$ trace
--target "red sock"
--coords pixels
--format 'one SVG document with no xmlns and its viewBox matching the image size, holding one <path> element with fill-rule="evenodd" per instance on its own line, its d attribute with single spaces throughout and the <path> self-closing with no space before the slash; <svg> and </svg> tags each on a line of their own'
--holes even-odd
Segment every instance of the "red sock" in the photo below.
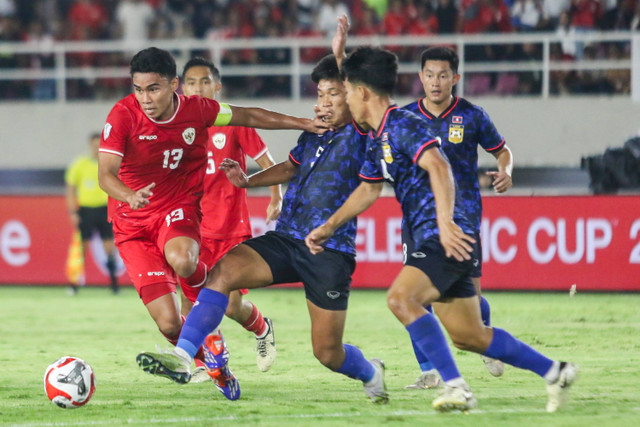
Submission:
<svg viewBox="0 0 640 427">
<path fill-rule="evenodd" d="M 258 309 L 251 303 L 253 308 L 250 317 L 241 325 L 248 331 L 253 332 L 256 336 L 263 335 L 266 331 L 267 326 L 262 315 Z"/>
<path fill-rule="evenodd" d="M 161 331 L 161 332 L 168 342 L 175 346 L 177 345 L 179 337 L 179 333 L 176 337 L 169 336 L 165 334 Z M 194 360 L 200 361 L 204 361 L 204 351 L 202 345 L 194 357 Z M 181 320 L 183 325 L 185 321 L 185 316 L 181 315 Z M 201 366 L 197 363 L 196 361 L 196 366 Z"/>
<path fill-rule="evenodd" d="M 207 274 L 207 265 L 203 262 L 199 260 L 197 267 L 195 271 L 190 277 L 184 278 L 183 282 L 189 286 L 194 287 L 199 287 L 203 286 L 206 280 Z"/>
</svg>

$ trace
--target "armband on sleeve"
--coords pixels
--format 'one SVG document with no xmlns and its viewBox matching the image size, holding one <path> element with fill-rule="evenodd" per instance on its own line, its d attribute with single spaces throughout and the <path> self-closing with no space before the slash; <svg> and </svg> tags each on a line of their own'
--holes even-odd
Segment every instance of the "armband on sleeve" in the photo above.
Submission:
<svg viewBox="0 0 640 427">
<path fill-rule="evenodd" d="M 219 103 L 220 107 L 218 114 L 214 123 L 215 126 L 225 126 L 229 124 L 231 120 L 232 116 L 232 112 L 231 108 L 228 104 L 224 103 Z"/>
</svg>

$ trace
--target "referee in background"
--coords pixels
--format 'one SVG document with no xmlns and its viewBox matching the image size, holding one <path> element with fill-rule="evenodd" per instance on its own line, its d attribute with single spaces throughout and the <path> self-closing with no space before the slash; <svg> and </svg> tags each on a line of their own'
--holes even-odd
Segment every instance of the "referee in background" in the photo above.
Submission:
<svg viewBox="0 0 640 427">
<path fill-rule="evenodd" d="M 112 227 L 107 218 L 107 210 L 108 196 L 98 185 L 98 152 L 100 141 L 100 133 L 95 133 L 90 136 L 89 142 L 90 148 L 90 154 L 79 157 L 70 165 L 65 174 L 66 190 L 66 199 L 72 225 L 79 231 L 81 236 L 83 257 L 85 261 L 89 250 L 90 242 L 95 231 L 99 232 L 107 257 L 106 266 L 109 273 L 111 291 L 116 295 L 120 290 L 117 282 L 115 256 L 116 251 Z M 73 294 L 78 293 L 78 286 L 72 283 L 71 288 Z"/>
</svg>

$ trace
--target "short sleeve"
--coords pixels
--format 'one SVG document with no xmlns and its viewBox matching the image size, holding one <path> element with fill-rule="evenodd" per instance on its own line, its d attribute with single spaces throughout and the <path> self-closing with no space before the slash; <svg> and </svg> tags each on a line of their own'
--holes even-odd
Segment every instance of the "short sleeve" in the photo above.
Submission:
<svg viewBox="0 0 640 427">
<path fill-rule="evenodd" d="M 396 144 L 400 145 L 399 149 L 412 159 L 413 163 L 417 163 L 424 152 L 433 148 L 440 147 L 440 140 L 429 129 L 425 121 L 414 115 L 411 117 L 404 117 L 396 127 L 403 130 L 403 135 L 396 139 Z"/>
<path fill-rule="evenodd" d="M 479 111 L 478 136 L 478 142 L 486 152 L 495 152 L 504 147 L 505 141 L 502 135 L 498 131 L 487 113 L 481 107 L 477 107 Z"/>
<path fill-rule="evenodd" d="M 133 116 L 124 106 L 118 103 L 114 107 L 109 114 L 102 132 L 99 151 L 105 153 L 114 154 L 123 157 L 126 151 L 126 144 L 129 138 L 133 123 Z"/>
<path fill-rule="evenodd" d="M 306 143 L 306 138 L 307 134 L 306 132 L 301 135 L 298 139 L 297 145 L 290 151 L 289 156 L 289 160 L 297 166 L 298 166 L 303 162 L 304 158 L 304 150 Z"/>
<path fill-rule="evenodd" d="M 359 173 L 359 177 L 362 181 L 371 183 L 382 182 L 384 179 L 382 172 L 377 162 L 376 152 L 373 146 L 374 144 L 370 138 L 367 141 L 367 145 L 364 163 L 361 168 Z"/>
<path fill-rule="evenodd" d="M 267 150 L 267 146 L 255 129 L 246 127 L 234 127 L 237 137 L 237 139 L 243 151 L 254 160 L 264 155 Z"/>
<path fill-rule="evenodd" d="M 202 113 L 203 118 L 205 123 L 207 127 L 216 126 L 223 126 L 227 124 L 230 119 L 230 107 L 229 110 L 229 114 L 228 119 L 225 123 L 225 117 L 221 110 L 221 106 L 227 104 L 220 104 L 215 100 L 203 97 L 197 96 Z"/>
<path fill-rule="evenodd" d="M 64 179 L 66 184 L 73 186 L 78 186 L 79 182 L 79 168 L 81 159 L 76 159 L 68 168 L 65 173 Z"/>
</svg>

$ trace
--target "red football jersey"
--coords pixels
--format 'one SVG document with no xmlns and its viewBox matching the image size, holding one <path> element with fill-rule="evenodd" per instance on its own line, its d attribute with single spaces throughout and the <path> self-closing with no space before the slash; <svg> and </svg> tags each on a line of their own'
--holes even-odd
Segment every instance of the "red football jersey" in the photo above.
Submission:
<svg viewBox="0 0 640 427">
<path fill-rule="evenodd" d="M 218 170 L 218 166 L 226 157 L 238 162 L 246 173 L 246 155 L 256 160 L 267 151 L 267 147 L 256 131 L 252 128 L 229 126 L 214 126 L 209 128 L 208 159 L 205 180 L 205 194 L 201 202 L 203 214 L 203 218 L 201 226 L 202 235 L 212 238 L 221 239 L 251 235 L 251 228 L 246 197 L 246 189 L 237 188 L 230 183 L 223 172 Z"/>
<path fill-rule="evenodd" d="M 100 152 L 115 154 L 123 157 L 118 175 L 119 179 L 131 189 L 137 190 L 155 182 L 155 187 L 148 206 L 134 211 L 124 202 L 109 198 L 109 217 L 122 216 L 129 218 L 144 218 L 162 211 L 166 211 L 174 203 L 198 205 L 203 193 L 203 181 L 207 159 L 208 128 L 213 125 L 220 110 L 220 106 L 217 101 L 197 96 L 188 97 L 177 95 L 177 106 L 174 114 L 170 119 L 160 122 L 148 118 L 141 109 L 133 93 L 120 101 L 115 105 L 108 116 L 102 135 Z"/>
</svg>

